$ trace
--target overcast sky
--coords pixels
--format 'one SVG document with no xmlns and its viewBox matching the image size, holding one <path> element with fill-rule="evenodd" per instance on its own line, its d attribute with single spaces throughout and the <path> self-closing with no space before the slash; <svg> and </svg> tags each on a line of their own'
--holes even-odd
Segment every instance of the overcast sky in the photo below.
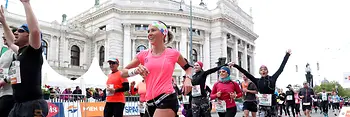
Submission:
<svg viewBox="0 0 350 117">
<path fill-rule="evenodd" d="M 350 42 L 348 33 L 350 26 L 350 18 L 348 14 L 350 1 L 348 0 L 294 0 L 290 1 L 282 0 L 241 0 L 237 2 L 243 10 L 248 11 L 251 6 L 254 24 L 254 31 L 260 36 L 256 41 L 256 56 L 255 60 L 256 66 L 255 70 L 256 72 L 261 64 L 268 66 L 271 75 L 276 71 L 280 64 L 287 49 L 291 48 L 293 53 L 289 60 L 285 69 L 278 81 L 278 87 L 285 87 L 290 83 L 294 84 L 297 83 L 301 84 L 305 80 L 304 69 L 307 62 L 310 62 L 316 82 L 326 77 L 329 80 L 333 80 L 340 81 L 344 87 L 343 72 L 349 72 L 350 58 L 348 55 Z M 50 22 L 56 20 L 61 23 L 61 17 L 63 13 L 67 14 L 68 19 L 90 8 L 94 5 L 94 0 L 32 0 L 31 4 L 38 19 Z M 23 8 L 18 0 L 10 0 L 8 10 L 13 13 L 24 14 Z M 203 0 L 207 3 L 210 1 L 208 8 L 212 9 L 216 7 L 217 0 Z M 318 60 L 320 64 L 320 70 L 318 73 L 315 66 Z M 201 0 L 193 0 L 193 5 L 198 5 Z M 296 66 L 297 64 L 300 72 L 296 72 Z M 3 5 L 6 0 L 1 0 Z M 101 3 L 107 0 L 100 0 Z M 259 76 L 257 71 L 255 76 Z M 185 0 L 187 4 L 189 0 Z"/>
</svg>

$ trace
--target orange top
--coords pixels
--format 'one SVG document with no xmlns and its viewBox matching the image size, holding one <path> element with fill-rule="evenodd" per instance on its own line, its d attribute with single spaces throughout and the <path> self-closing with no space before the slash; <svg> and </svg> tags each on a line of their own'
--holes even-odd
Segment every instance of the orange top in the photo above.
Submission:
<svg viewBox="0 0 350 117">
<path fill-rule="evenodd" d="M 242 84 L 242 89 L 247 89 L 249 84 L 249 82 L 247 82 L 243 81 Z"/>
<path fill-rule="evenodd" d="M 106 83 L 109 88 L 110 84 L 111 86 L 112 84 L 114 89 L 122 88 L 122 83 L 127 82 L 129 81 L 125 78 L 122 78 L 121 75 L 121 71 L 117 71 L 119 72 L 112 73 L 108 75 L 107 83 Z M 106 102 L 120 102 L 124 103 L 126 102 L 124 94 L 124 92 L 115 92 L 114 95 L 108 96 L 106 98 Z"/>
</svg>

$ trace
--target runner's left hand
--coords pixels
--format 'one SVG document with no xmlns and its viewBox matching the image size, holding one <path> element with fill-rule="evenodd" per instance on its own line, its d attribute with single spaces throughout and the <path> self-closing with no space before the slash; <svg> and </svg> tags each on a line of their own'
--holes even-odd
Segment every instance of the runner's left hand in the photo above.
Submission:
<svg viewBox="0 0 350 117">
<path fill-rule="evenodd" d="M 115 89 L 113 88 L 107 88 L 106 90 L 110 92 L 112 94 L 116 93 L 115 92 Z"/>
<path fill-rule="evenodd" d="M 183 83 L 184 87 L 184 93 L 187 94 L 192 90 L 192 86 L 191 79 L 189 78 L 185 78 L 184 85 Z"/>
</svg>

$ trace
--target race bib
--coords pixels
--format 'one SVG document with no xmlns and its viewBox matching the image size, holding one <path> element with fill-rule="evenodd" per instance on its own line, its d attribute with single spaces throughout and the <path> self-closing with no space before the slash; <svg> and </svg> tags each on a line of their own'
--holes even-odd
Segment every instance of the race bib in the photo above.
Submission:
<svg viewBox="0 0 350 117">
<path fill-rule="evenodd" d="M 259 99 L 259 105 L 266 106 L 271 106 L 272 104 L 272 94 L 259 94 L 257 95 Z"/>
<path fill-rule="evenodd" d="M 146 103 L 144 101 L 143 103 L 139 103 L 139 109 L 140 113 L 145 113 L 145 111 Z"/>
<path fill-rule="evenodd" d="M 192 87 L 192 96 L 195 97 L 201 96 L 201 92 L 200 85 L 196 85 Z"/>
<path fill-rule="evenodd" d="M 183 104 L 190 104 L 189 101 L 189 96 L 183 96 Z"/>
<path fill-rule="evenodd" d="M 286 99 L 288 100 L 292 100 L 292 95 L 288 95 Z"/>
<path fill-rule="evenodd" d="M 218 100 L 218 102 L 216 104 L 216 111 L 219 112 L 226 112 L 226 102 L 223 100 Z"/>
<path fill-rule="evenodd" d="M 306 103 L 304 103 L 302 104 L 306 106 L 310 105 L 310 102 Z"/>
<path fill-rule="evenodd" d="M 21 83 L 20 67 L 20 62 L 18 61 L 13 61 L 11 66 L 8 72 L 11 82 L 11 84 L 17 84 Z"/>
<path fill-rule="evenodd" d="M 334 100 L 333 103 L 339 103 L 339 101 L 338 100 Z"/>
<path fill-rule="evenodd" d="M 327 94 L 323 93 L 322 96 L 322 100 L 325 101 L 328 99 Z"/>
<path fill-rule="evenodd" d="M 106 90 L 106 96 L 113 96 L 115 94 L 110 92 L 111 91 Z M 109 84 L 108 83 L 107 88 L 114 88 L 114 84 Z"/>
<path fill-rule="evenodd" d="M 280 101 L 282 100 L 278 101 L 279 104 L 283 104 L 284 102 L 285 101 Z"/>
</svg>

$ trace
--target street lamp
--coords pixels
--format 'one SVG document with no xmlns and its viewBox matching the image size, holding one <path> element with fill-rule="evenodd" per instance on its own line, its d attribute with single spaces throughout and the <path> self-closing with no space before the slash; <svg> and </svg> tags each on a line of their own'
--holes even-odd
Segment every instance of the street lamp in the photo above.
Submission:
<svg viewBox="0 0 350 117">
<path fill-rule="evenodd" d="M 190 45 L 189 43 L 190 47 L 190 50 L 189 48 L 190 54 L 190 62 L 189 60 L 190 64 L 194 65 L 193 64 L 193 60 L 192 53 L 193 55 L 192 51 L 193 49 L 192 48 L 192 44 L 193 46 L 192 41 L 193 32 L 192 29 L 193 31 L 192 24 L 193 19 L 192 10 L 192 0 L 190 0 L 190 30 L 189 28 L 190 32 Z M 179 11 L 182 12 L 183 11 L 182 7 L 182 3 L 184 3 L 184 0 L 181 0 L 180 5 Z M 204 4 L 202 0 L 200 4 L 200 5 L 203 4 Z M 173 0 L 169 0 L 171 1 Z"/>
</svg>

